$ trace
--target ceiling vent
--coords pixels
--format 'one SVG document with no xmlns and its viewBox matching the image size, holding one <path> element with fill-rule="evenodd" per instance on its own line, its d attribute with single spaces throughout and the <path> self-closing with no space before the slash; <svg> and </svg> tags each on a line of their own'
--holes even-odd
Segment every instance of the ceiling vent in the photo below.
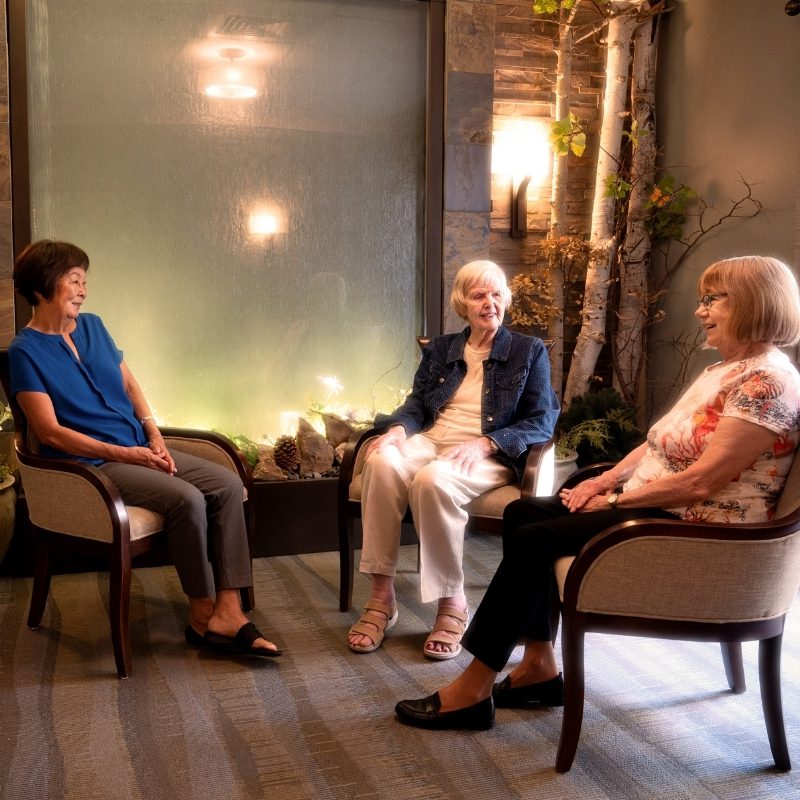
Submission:
<svg viewBox="0 0 800 800">
<path fill-rule="evenodd" d="M 215 35 L 223 37 L 244 37 L 252 39 L 273 40 L 281 38 L 285 34 L 287 23 L 283 22 L 269 21 L 262 18 L 236 15 L 228 15 L 222 21 L 215 31 Z"/>
</svg>

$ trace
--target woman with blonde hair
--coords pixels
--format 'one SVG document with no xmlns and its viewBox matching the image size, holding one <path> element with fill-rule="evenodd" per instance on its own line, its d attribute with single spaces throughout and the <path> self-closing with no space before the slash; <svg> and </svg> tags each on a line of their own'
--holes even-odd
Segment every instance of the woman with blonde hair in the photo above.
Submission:
<svg viewBox="0 0 800 800">
<path fill-rule="evenodd" d="M 504 514 L 504 557 L 464 637 L 464 647 L 475 656 L 465 671 L 446 687 L 428 697 L 398 702 L 396 712 L 402 721 L 419 727 L 487 729 L 493 724 L 495 707 L 534 707 L 563 705 L 563 683 L 557 667 L 550 626 L 552 565 L 560 557 L 576 554 L 599 530 L 638 517 L 675 518 L 718 523 L 760 522 L 772 517 L 800 439 L 800 374 L 779 347 L 800 342 L 800 296 L 796 279 L 787 265 L 772 257 L 749 256 L 729 259 L 712 264 L 699 279 L 696 316 L 705 335 L 707 347 L 717 349 L 723 359 L 705 369 L 670 411 L 651 427 L 646 440 L 610 470 L 554 497 L 512 502 Z M 495 683 L 520 638 L 526 642 L 523 658 L 500 683 Z"/>
<path fill-rule="evenodd" d="M 540 339 L 511 332 L 501 324 L 511 296 L 503 271 L 493 262 L 480 260 L 468 263 L 456 274 L 450 305 L 469 324 L 459 333 L 438 336 L 425 347 L 409 398 L 390 415 L 379 415 L 374 424 L 385 432 L 368 447 L 362 487 L 362 517 L 363 543 L 360 571 L 371 576 L 371 591 L 362 616 L 349 630 L 348 647 L 356 653 L 369 653 L 379 648 L 386 632 L 397 620 L 394 581 L 399 551 L 402 518 L 410 505 L 420 542 L 420 577 L 423 602 L 438 601 L 437 616 L 423 651 L 427 657 L 441 661 L 457 656 L 468 617 L 462 565 L 464 531 L 468 516 L 463 507 L 476 496 L 520 478 L 529 446 L 550 439 L 560 409 L 551 386 L 548 355 Z"/>
</svg>

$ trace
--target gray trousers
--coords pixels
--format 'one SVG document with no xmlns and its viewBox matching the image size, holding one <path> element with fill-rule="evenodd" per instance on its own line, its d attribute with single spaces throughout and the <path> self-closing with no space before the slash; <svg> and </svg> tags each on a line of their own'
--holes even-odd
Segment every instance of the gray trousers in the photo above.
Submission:
<svg viewBox="0 0 800 800">
<path fill-rule="evenodd" d="M 243 485 L 238 476 L 224 467 L 181 451 L 170 451 L 178 472 L 173 476 L 147 467 L 106 461 L 100 468 L 118 488 L 125 504 L 143 507 L 163 515 L 170 553 L 185 594 L 192 598 L 213 597 L 217 590 L 252 586 L 251 562 L 243 509 Z"/>
</svg>

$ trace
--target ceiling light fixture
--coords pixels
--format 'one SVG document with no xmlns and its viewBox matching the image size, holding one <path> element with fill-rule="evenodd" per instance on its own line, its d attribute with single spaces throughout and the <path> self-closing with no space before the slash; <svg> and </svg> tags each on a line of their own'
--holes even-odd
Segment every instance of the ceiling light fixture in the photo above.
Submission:
<svg viewBox="0 0 800 800">
<path fill-rule="evenodd" d="M 223 65 L 212 67 L 207 70 L 203 82 L 204 86 L 203 93 L 210 97 L 228 99 L 248 99 L 259 95 L 259 83 L 257 71 L 245 63 L 236 63 L 243 60 L 248 53 L 243 48 L 235 47 L 225 47 L 216 52 L 229 63 Z"/>
</svg>

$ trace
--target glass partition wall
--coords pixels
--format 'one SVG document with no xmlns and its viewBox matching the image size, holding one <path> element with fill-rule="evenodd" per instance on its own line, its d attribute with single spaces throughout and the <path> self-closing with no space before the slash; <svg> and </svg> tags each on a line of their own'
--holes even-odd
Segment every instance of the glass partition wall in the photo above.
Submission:
<svg viewBox="0 0 800 800">
<path fill-rule="evenodd" d="M 318 406 L 362 416 L 393 407 L 410 382 L 419 356 L 415 337 L 424 332 L 426 129 L 426 72 L 428 45 L 428 3 L 409 0 L 242 0 L 233 5 L 217 0 L 29 0 L 24 5 L 27 78 L 27 147 L 30 239 L 59 238 L 79 244 L 90 254 L 89 296 L 83 310 L 101 315 L 164 424 L 211 428 L 260 440 L 293 431 L 298 415 Z"/>
</svg>

